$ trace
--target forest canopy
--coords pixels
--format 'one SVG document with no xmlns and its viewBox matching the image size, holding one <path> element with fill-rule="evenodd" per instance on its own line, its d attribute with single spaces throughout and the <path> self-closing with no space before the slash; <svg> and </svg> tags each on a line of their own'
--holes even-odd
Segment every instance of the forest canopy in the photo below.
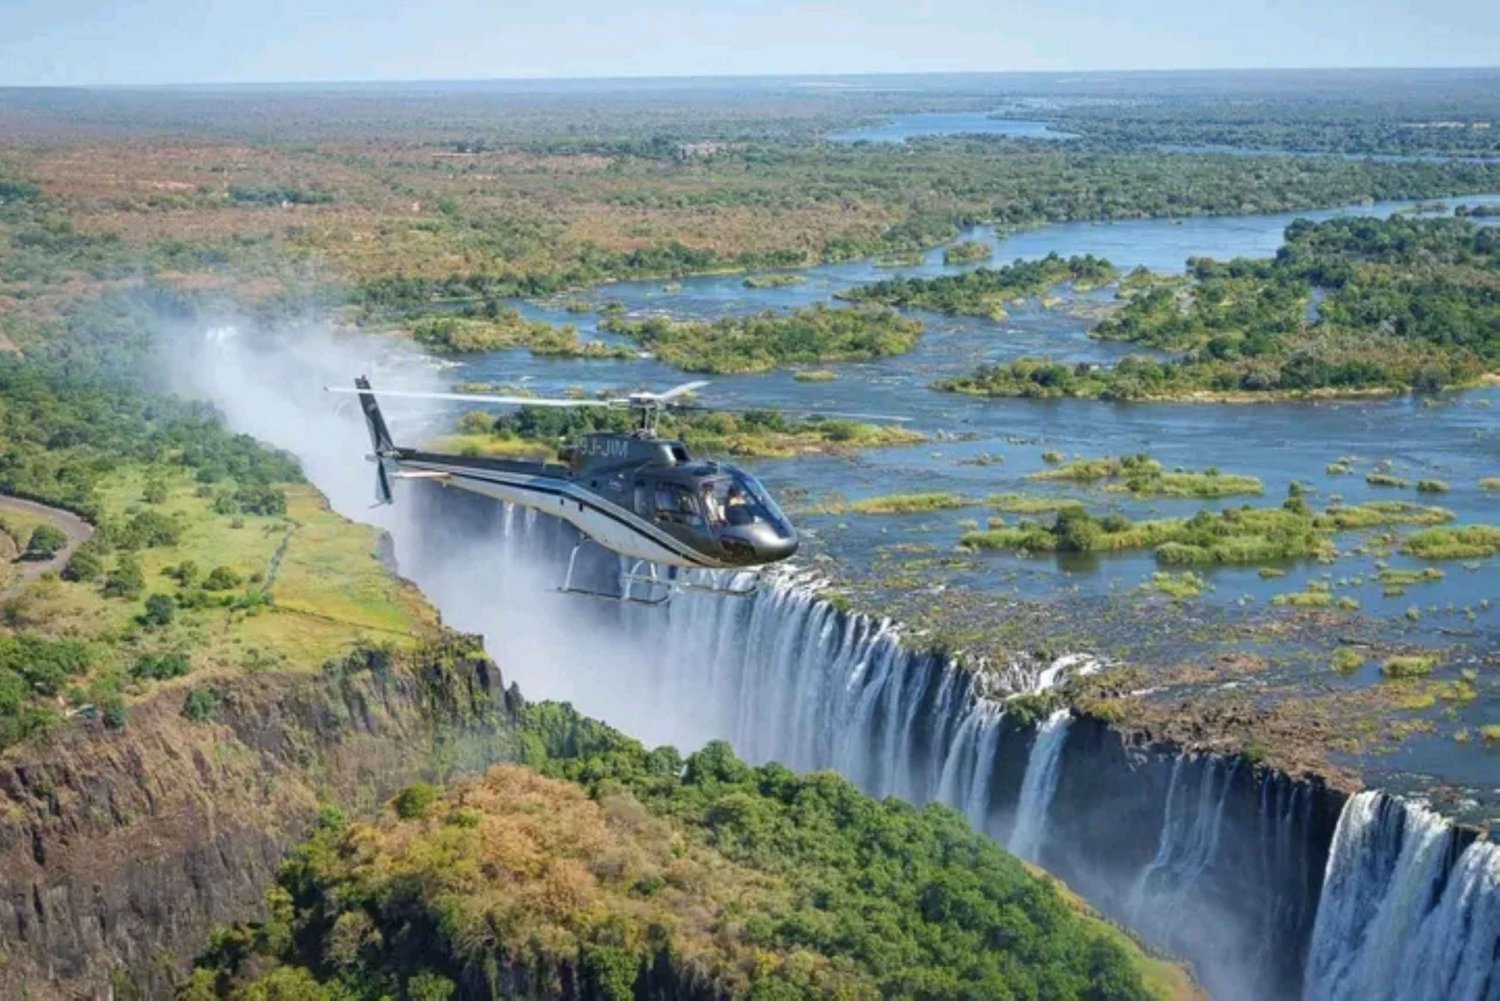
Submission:
<svg viewBox="0 0 1500 1001">
<path fill-rule="evenodd" d="M 579 983 L 585 996 L 626 999 L 696 983 L 734 997 L 1148 999 L 1137 964 L 1142 958 L 1122 935 L 1072 909 L 1058 891 L 969 827 L 953 810 L 870 799 L 833 773 L 799 776 L 775 764 L 752 768 L 717 741 L 683 760 L 671 747 L 648 750 L 559 706 L 528 707 L 522 741 L 527 758 L 550 778 L 505 765 L 437 796 L 430 788 L 407 790 L 378 821 L 351 824 L 328 819 L 285 867 L 268 900 L 271 920 L 222 932 L 183 997 L 213 998 L 250 984 L 301 984 L 307 998 L 447 997 L 488 995 L 520 981 L 543 993 L 565 981 Z"/>
</svg>

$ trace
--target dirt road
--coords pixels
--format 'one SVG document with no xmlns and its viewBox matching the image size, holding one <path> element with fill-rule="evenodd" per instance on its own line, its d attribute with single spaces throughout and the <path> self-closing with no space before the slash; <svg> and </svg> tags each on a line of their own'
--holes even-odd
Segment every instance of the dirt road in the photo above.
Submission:
<svg viewBox="0 0 1500 1001">
<path fill-rule="evenodd" d="M 0 591 L 0 598 L 4 598 L 17 591 L 27 582 L 50 570 L 61 570 L 79 544 L 94 535 L 94 527 L 72 512 L 28 500 L 0 495 L 0 516 L 9 511 L 45 518 L 68 536 L 68 544 L 50 559 L 37 561 L 14 559 L 9 565 L 20 571 L 20 581 L 9 588 Z M 24 545 L 25 540 L 17 540 L 18 545 Z"/>
</svg>

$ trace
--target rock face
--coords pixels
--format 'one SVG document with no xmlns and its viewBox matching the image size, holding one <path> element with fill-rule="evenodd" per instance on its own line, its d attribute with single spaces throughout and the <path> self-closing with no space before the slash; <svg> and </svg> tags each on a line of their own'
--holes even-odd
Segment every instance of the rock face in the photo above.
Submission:
<svg viewBox="0 0 1500 1001">
<path fill-rule="evenodd" d="M 1168 951 L 1194 959 L 1200 979 L 1216 998 L 1294 997 L 1299 994 L 1329 850 L 1347 794 L 1316 780 L 1298 779 L 1233 758 L 1183 755 L 1164 748 L 1136 748 L 1103 721 L 1083 716 L 1074 721 L 1062 753 L 1046 839 L 1038 860 L 1098 906 Z"/>
<path fill-rule="evenodd" d="M 504 691 L 499 672 L 471 640 L 457 638 L 415 654 L 391 655 L 369 650 L 316 672 L 249 675 L 221 683 L 222 701 L 213 719 L 195 724 L 180 715 L 187 686 L 173 686 L 134 708 L 126 729 L 111 732 L 96 725 L 73 728 L 42 745 L 15 747 L 0 765 L 0 998 L 130 995 L 130 985 L 146 996 L 163 996 L 215 927 L 253 914 L 286 849 L 303 837 L 322 805 L 370 810 L 406 784 L 510 759 L 519 694 Z"/>
</svg>

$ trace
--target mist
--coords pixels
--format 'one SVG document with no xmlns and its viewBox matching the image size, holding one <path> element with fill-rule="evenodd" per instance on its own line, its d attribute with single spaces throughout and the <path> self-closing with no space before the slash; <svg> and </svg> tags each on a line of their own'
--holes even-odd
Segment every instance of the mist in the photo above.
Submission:
<svg viewBox="0 0 1500 1001">
<path fill-rule="evenodd" d="M 390 535 L 399 572 L 419 586 L 452 628 L 482 636 L 488 653 L 528 698 L 566 701 L 648 743 L 673 743 L 691 750 L 714 736 L 695 721 L 702 717 L 654 685 L 648 692 L 637 680 L 656 677 L 650 618 L 658 609 L 619 609 L 608 601 L 557 594 L 574 530 L 561 522 L 427 481 L 396 481 L 394 505 L 375 505 L 369 434 L 354 396 L 326 392 L 324 386 L 351 386 L 355 375 L 368 375 L 379 399 L 380 387 L 431 391 L 452 390 L 442 363 L 393 338 L 365 333 L 342 333 L 316 323 L 267 331 L 239 320 L 164 328 L 160 368 L 170 391 L 216 405 L 230 427 L 295 455 L 307 477 L 343 516 L 377 527 Z M 405 445 L 448 430 L 465 405 L 400 398 L 381 402 L 395 441 Z M 580 567 L 608 575 L 614 560 L 580 558 Z"/>
</svg>

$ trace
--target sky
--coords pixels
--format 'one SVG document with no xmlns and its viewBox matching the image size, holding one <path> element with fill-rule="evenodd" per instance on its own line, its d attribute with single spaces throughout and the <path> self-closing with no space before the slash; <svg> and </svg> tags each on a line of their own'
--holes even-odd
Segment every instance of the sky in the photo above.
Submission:
<svg viewBox="0 0 1500 1001">
<path fill-rule="evenodd" d="M 516 0 L 512 2 L 344 0 L 0 0 L 0 86 L 780 74 L 885 72 L 1388 66 L 1492 66 L 1500 62 L 1500 5 L 1491 0 L 1157 0 L 1053 0 L 1044 3 L 1003 0 L 861 0 L 857 2 L 786 2 L 782 0 L 703 0 L 665 4 L 648 0 Z"/>
</svg>

